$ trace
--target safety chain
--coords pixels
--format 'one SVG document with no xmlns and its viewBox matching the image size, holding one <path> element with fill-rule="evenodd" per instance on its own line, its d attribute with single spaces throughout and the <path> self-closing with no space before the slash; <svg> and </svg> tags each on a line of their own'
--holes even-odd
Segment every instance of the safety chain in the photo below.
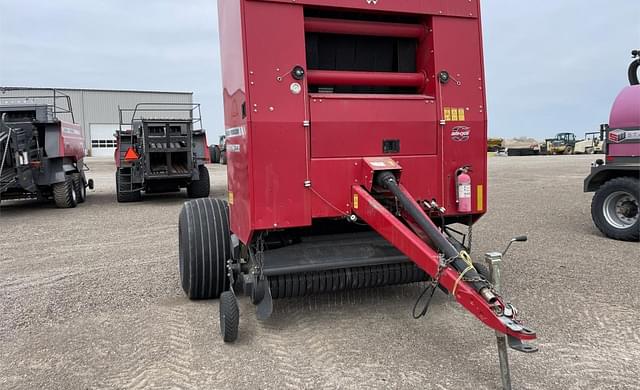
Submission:
<svg viewBox="0 0 640 390">
<path fill-rule="evenodd" d="M 443 271 L 459 257 L 457 254 L 455 257 L 451 257 L 445 260 L 442 260 L 444 256 L 440 256 L 440 260 L 438 270 L 435 276 L 431 280 L 428 286 L 425 288 L 416 301 L 413 308 L 412 313 L 414 319 L 418 319 L 426 315 L 432 298 L 438 285 L 439 285 L 439 281 L 442 275 Z M 430 293 L 421 312 L 418 314 L 416 314 L 416 310 L 423 297 L 428 293 L 426 292 L 430 292 Z"/>
</svg>

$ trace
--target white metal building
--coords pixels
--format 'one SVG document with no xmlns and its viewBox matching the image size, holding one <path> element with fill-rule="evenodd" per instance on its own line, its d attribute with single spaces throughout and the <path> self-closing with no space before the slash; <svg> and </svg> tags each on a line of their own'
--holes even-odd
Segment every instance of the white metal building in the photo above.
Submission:
<svg viewBox="0 0 640 390">
<path fill-rule="evenodd" d="M 193 92 L 173 92 L 151 91 L 117 90 L 85 89 L 68 89 L 60 88 L 56 90 L 63 94 L 68 95 L 71 99 L 75 122 L 82 125 L 85 135 L 86 147 L 90 156 L 113 156 L 115 149 L 115 142 L 114 133 L 119 127 L 119 116 L 118 107 L 125 108 L 134 108 L 137 103 L 193 103 Z M 0 104 L 13 103 L 17 97 L 32 96 L 45 96 L 53 94 L 51 90 L 38 88 L 12 87 L 0 87 Z M 70 120 L 66 116 L 64 120 Z"/>
</svg>

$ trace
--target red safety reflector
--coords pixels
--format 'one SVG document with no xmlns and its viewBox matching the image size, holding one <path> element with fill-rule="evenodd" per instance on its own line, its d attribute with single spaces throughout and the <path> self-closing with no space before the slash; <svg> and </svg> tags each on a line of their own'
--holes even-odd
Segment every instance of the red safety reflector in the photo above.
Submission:
<svg viewBox="0 0 640 390">
<path fill-rule="evenodd" d="M 126 153 L 125 154 L 125 158 L 124 156 L 125 161 L 130 161 L 139 159 L 139 155 L 138 154 L 133 147 L 129 147 Z"/>
</svg>

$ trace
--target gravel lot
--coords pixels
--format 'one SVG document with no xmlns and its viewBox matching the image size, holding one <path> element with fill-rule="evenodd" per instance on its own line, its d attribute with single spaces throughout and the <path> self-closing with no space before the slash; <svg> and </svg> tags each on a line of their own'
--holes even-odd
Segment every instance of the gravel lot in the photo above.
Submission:
<svg viewBox="0 0 640 390">
<path fill-rule="evenodd" d="M 410 312 L 421 286 L 407 286 L 336 294 L 276 302 L 272 319 L 258 323 L 247 299 L 241 300 L 241 329 L 238 343 L 225 346 L 218 335 L 218 302 L 189 302 L 178 285 L 177 250 L 177 219 L 185 194 L 147 197 L 143 203 L 119 205 L 115 201 L 114 168 L 110 161 L 90 159 L 90 177 L 97 182 L 86 203 L 73 210 L 57 210 L 50 204 L 3 202 L 0 212 L 0 388 L 49 389 L 104 388 L 365 388 L 498 389 L 500 381 L 494 334 L 444 294 L 437 295 L 427 318 L 413 321 Z M 511 353 L 512 378 L 516 389 L 640 389 L 640 327 L 637 320 L 640 309 L 640 244 L 606 240 L 593 225 L 589 213 L 591 194 L 582 194 L 582 182 L 588 171 L 592 156 L 490 158 L 490 212 L 474 229 L 474 256 L 503 247 L 510 237 L 527 233 L 530 242 L 513 247 L 505 265 L 503 285 L 527 322 L 538 331 L 540 352 L 532 355 Z M 211 166 L 213 196 L 225 197 L 226 189 L 224 166 Z"/>
</svg>

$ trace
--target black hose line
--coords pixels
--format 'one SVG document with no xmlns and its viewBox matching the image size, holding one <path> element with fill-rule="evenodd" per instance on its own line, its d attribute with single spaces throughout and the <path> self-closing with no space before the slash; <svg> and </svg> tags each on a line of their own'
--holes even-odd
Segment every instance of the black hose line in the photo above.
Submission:
<svg viewBox="0 0 640 390">
<path fill-rule="evenodd" d="M 638 75 L 638 70 L 640 67 L 640 58 L 637 58 L 630 64 L 628 72 L 628 76 L 630 84 L 631 85 L 636 85 L 640 84 L 640 81 Z"/>
<path fill-rule="evenodd" d="M 377 184 L 382 187 L 392 192 L 407 212 L 430 239 L 439 251 L 448 259 L 455 259 L 451 264 L 459 273 L 463 272 L 469 265 L 460 257 L 460 253 L 454 246 L 420 210 L 416 202 L 405 195 L 400 188 L 393 173 L 385 171 L 379 174 L 377 178 Z M 471 284 L 478 293 L 484 288 L 490 287 L 484 282 L 471 282 Z M 475 269 L 471 269 L 464 275 L 470 279 L 474 279 L 481 278 Z"/>
</svg>

